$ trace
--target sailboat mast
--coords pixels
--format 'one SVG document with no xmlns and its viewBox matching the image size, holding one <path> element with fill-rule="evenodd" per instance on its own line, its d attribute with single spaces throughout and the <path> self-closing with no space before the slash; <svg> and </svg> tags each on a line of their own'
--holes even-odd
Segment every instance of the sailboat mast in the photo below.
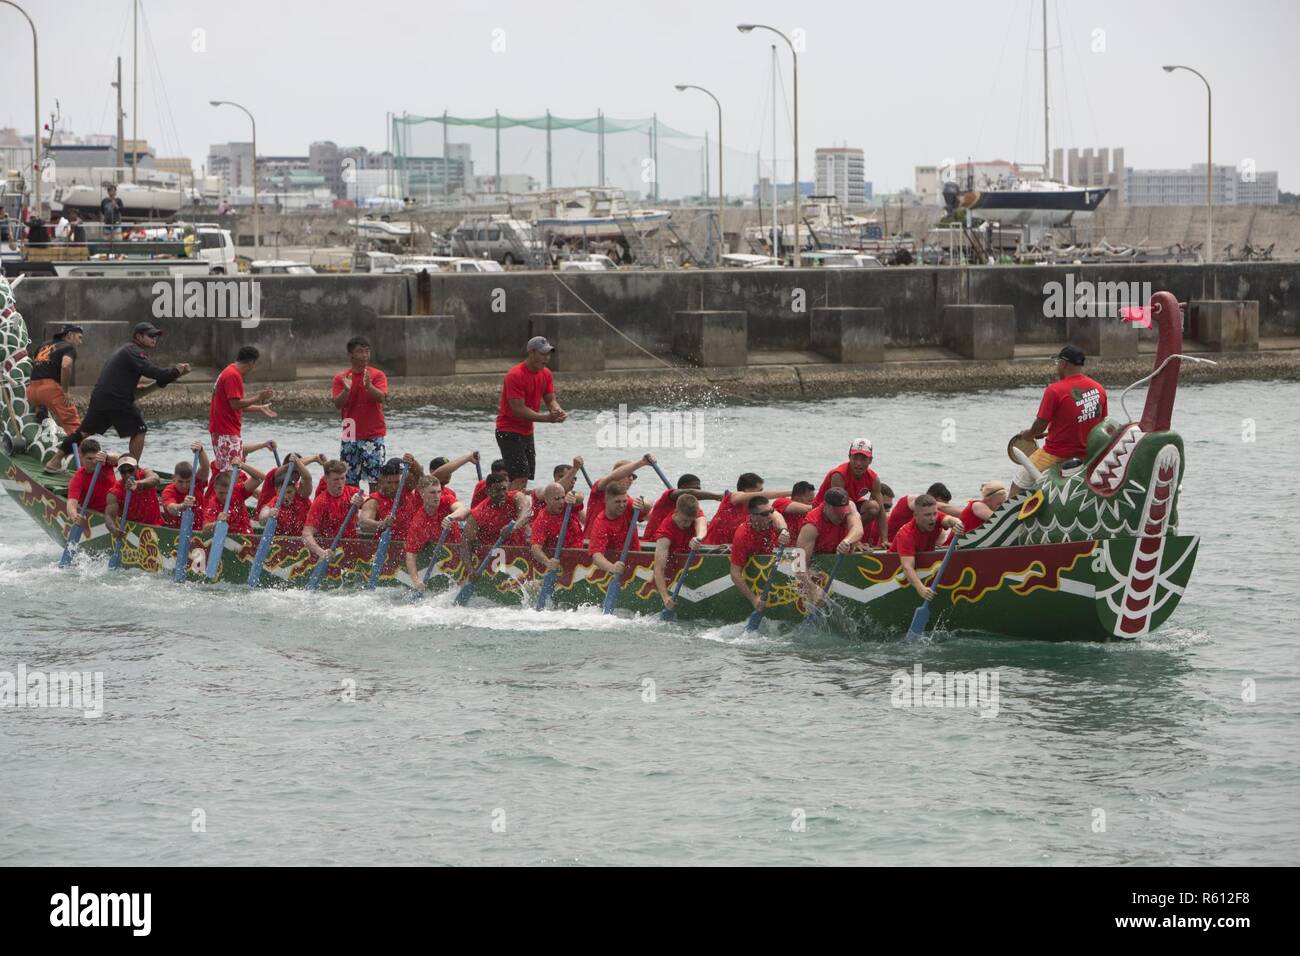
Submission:
<svg viewBox="0 0 1300 956">
<path fill-rule="evenodd" d="M 1048 88 L 1048 40 L 1047 17 L 1047 0 L 1042 0 L 1043 40 L 1043 76 L 1044 98 L 1044 155 L 1043 180 L 1050 179 L 1049 97 Z"/>
<path fill-rule="evenodd" d="M 133 0 L 133 99 L 132 122 L 133 145 L 132 154 L 132 183 L 137 182 L 138 156 L 139 151 L 138 128 L 138 8 L 139 0 Z"/>
</svg>

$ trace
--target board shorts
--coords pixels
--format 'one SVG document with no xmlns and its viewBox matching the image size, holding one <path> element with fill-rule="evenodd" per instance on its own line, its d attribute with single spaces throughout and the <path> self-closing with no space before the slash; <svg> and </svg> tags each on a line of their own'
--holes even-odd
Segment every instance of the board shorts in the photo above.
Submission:
<svg viewBox="0 0 1300 956">
<path fill-rule="evenodd" d="M 497 430 L 495 436 L 502 459 L 506 464 L 508 476 L 512 480 L 523 478 L 531 480 L 535 477 L 536 457 L 535 445 L 533 436 Z"/>
<path fill-rule="evenodd" d="M 372 485 L 378 481 L 381 469 L 386 460 L 385 440 L 383 436 L 370 439 L 341 442 L 340 460 L 348 465 L 346 484 L 356 486 L 363 478 Z"/>
<path fill-rule="evenodd" d="M 78 429 L 81 423 L 76 407 L 66 398 L 59 382 L 53 379 L 40 379 L 29 382 L 26 391 L 27 400 L 33 407 L 44 407 L 61 427 L 66 435 L 70 435 Z"/>
<path fill-rule="evenodd" d="M 1042 472 L 1065 459 L 1048 453 L 1042 446 L 1029 457 L 1029 461 L 1038 471 Z M 1019 488 L 1032 488 L 1035 483 L 1024 467 L 1019 466 L 1014 481 Z"/>
<path fill-rule="evenodd" d="M 97 406 L 92 402 L 78 429 L 65 437 L 59 447 L 66 453 L 71 453 L 74 444 L 79 444 L 82 438 L 106 433 L 110 426 L 114 428 L 118 437 L 128 439 L 147 432 L 148 427 L 138 407 L 133 403 L 115 406 Z"/>
<path fill-rule="evenodd" d="M 231 466 L 232 462 L 243 460 L 243 445 L 241 435 L 219 435 L 210 433 L 214 454 L 212 465 L 212 473 L 216 474 L 226 470 Z"/>
</svg>

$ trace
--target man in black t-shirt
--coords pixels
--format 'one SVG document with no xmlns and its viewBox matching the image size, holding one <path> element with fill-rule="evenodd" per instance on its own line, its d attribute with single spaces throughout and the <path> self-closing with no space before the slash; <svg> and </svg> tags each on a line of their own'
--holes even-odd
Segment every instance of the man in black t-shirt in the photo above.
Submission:
<svg viewBox="0 0 1300 956">
<path fill-rule="evenodd" d="M 80 427 L 80 420 L 76 409 L 69 396 L 77 350 L 83 339 L 83 327 L 73 324 L 64 324 L 50 341 L 43 344 L 32 353 L 32 373 L 26 392 L 27 401 L 35 408 L 45 407 L 67 435 L 74 433 Z"/>
<path fill-rule="evenodd" d="M 101 201 L 100 207 L 101 211 L 101 219 L 105 226 L 110 239 L 120 239 L 123 205 L 122 201 L 117 196 L 117 187 L 111 183 L 107 188 L 107 197 Z"/>
<path fill-rule="evenodd" d="M 132 341 L 120 347 L 108 359 L 92 391 L 86 415 L 80 427 L 64 439 L 52 467 L 56 467 L 85 436 L 103 434 L 112 425 L 119 437 L 129 439 L 129 454 L 138 461 L 142 459 L 147 426 L 135 399 L 157 388 L 162 388 L 188 373 L 192 367 L 186 362 L 167 368 L 152 365 L 147 352 L 155 347 L 162 331 L 149 322 L 141 322 L 134 327 Z M 139 386 L 140 378 L 152 379 L 153 385 Z"/>
</svg>

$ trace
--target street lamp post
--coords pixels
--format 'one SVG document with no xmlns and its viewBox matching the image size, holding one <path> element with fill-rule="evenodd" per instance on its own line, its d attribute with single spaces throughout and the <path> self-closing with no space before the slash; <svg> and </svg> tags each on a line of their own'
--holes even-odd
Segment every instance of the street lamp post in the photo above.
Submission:
<svg viewBox="0 0 1300 956">
<path fill-rule="evenodd" d="M 1213 174 L 1212 151 L 1212 92 L 1209 82 L 1203 74 L 1191 67 L 1182 65 L 1163 65 L 1162 70 L 1170 73 L 1176 70 L 1185 70 L 1193 73 L 1200 78 L 1205 85 L 1207 92 L 1207 193 L 1206 200 L 1207 222 L 1207 233 L 1205 261 L 1210 263 L 1213 258 L 1212 229 L 1212 194 Z"/>
<path fill-rule="evenodd" d="M 767 30 L 780 36 L 791 49 L 793 61 L 793 97 L 794 185 L 794 268 L 801 268 L 801 251 L 802 243 L 800 239 L 801 213 L 799 174 L 799 139 L 798 63 L 797 50 L 788 36 L 775 28 L 767 25 L 746 23 L 736 26 L 741 33 L 748 33 L 755 29 Z"/>
<path fill-rule="evenodd" d="M 719 230 L 719 258 L 724 250 L 724 240 L 725 234 L 723 225 L 725 209 L 725 196 L 723 172 L 723 129 L 722 108 L 719 100 L 712 92 L 700 86 L 689 84 L 676 84 L 676 90 L 681 91 L 692 89 L 701 91 L 714 100 L 718 113 L 718 156 Z"/>
<path fill-rule="evenodd" d="M 209 103 L 216 108 L 222 105 L 230 105 L 244 112 L 248 117 L 252 125 L 252 167 L 253 189 L 254 219 L 254 257 L 256 258 L 260 245 L 260 209 L 258 199 L 258 185 L 256 135 L 256 122 L 250 111 L 241 105 L 232 101 L 213 100 Z"/>
<path fill-rule="evenodd" d="M 40 216 L 41 177 L 42 173 L 41 162 L 41 139 L 38 54 L 37 33 L 33 22 L 25 10 L 12 0 L 0 0 L 4 4 L 12 7 L 20 12 L 28 22 L 32 32 L 33 46 L 34 108 L 34 139 L 33 144 L 34 172 L 33 199 L 35 214 Z"/>
</svg>

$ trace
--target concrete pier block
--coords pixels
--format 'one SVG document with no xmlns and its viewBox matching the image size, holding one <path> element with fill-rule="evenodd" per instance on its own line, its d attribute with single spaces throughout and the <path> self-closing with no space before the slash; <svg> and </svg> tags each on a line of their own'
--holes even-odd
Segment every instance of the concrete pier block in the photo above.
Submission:
<svg viewBox="0 0 1300 956">
<path fill-rule="evenodd" d="M 746 366 L 748 362 L 748 319 L 746 311 L 726 311 L 694 310 L 674 312 L 672 328 L 672 352 L 696 365 L 706 367 L 731 367 Z"/>
<path fill-rule="evenodd" d="M 1014 357 L 1015 335 L 1015 309 L 1009 305 L 946 305 L 942 314 L 942 338 L 944 345 L 966 358 L 981 360 L 1010 359 Z"/>
<path fill-rule="evenodd" d="M 604 371 L 606 367 L 606 348 L 605 341 L 607 326 L 599 317 L 591 313 L 557 312 L 553 313 L 534 313 L 529 315 L 529 338 L 540 335 L 546 337 L 555 348 L 548 366 L 555 372 Z M 525 340 L 515 343 L 522 361 Z"/>
<path fill-rule="evenodd" d="M 77 357 L 74 364 L 72 385 L 77 386 L 93 386 L 107 360 L 118 348 L 131 340 L 132 323 L 116 320 L 71 320 L 84 328 L 83 344 L 77 348 Z M 44 322 L 41 340 L 34 340 L 28 348 L 29 353 L 34 357 L 40 345 L 49 340 L 65 324 L 63 320 Z"/>
<path fill-rule="evenodd" d="M 372 346 L 374 362 L 392 375 L 416 377 L 451 375 L 456 372 L 457 350 L 456 317 L 448 315 L 380 315 L 373 322 Z"/>
<path fill-rule="evenodd" d="M 291 381 L 297 378 L 297 354 L 295 350 L 290 319 L 261 317 L 256 320 L 226 319 L 200 320 L 211 322 L 211 363 L 218 372 L 235 359 L 240 346 L 253 345 L 258 348 L 260 355 L 254 374 L 254 380 L 269 381 Z"/>
<path fill-rule="evenodd" d="M 1254 351 L 1259 349 L 1259 302 L 1255 300 L 1195 300 L 1190 303 L 1189 335 L 1207 346 L 1223 352 L 1244 351 Z"/>
<path fill-rule="evenodd" d="M 884 356 L 884 310 L 880 308 L 842 307 L 815 307 L 812 311 L 810 329 L 810 349 L 842 364 L 882 363 Z"/>
<path fill-rule="evenodd" d="M 1114 316 L 1089 318 L 1067 317 L 1066 328 L 1066 341 L 1082 349 L 1090 358 L 1113 359 L 1137 358 L 1138 354 L 1139 339 L 1138 328 L 1131 323 L 1122 322 Z"/>
</svg>

